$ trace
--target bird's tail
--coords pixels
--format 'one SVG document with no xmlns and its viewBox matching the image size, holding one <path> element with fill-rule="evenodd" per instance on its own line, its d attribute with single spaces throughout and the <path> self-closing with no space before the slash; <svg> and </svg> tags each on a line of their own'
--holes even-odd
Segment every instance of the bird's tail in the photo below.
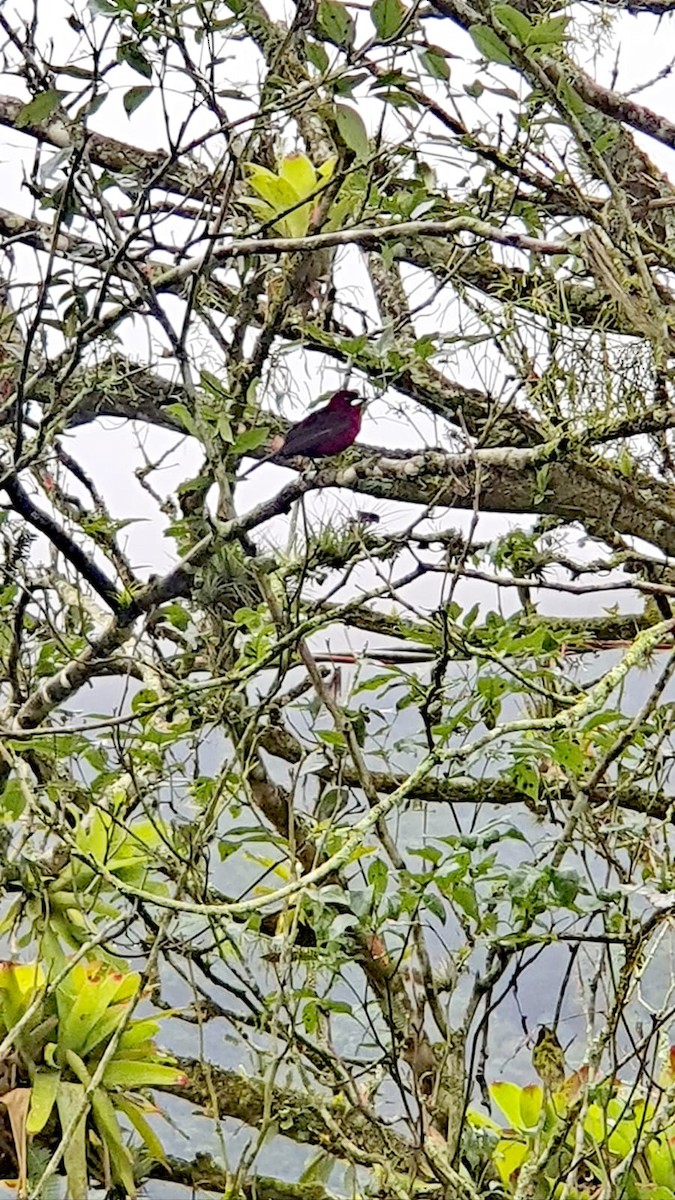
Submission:
<svg viewBox="0 0 675 1200">
<path fill-rule="evenodd" d="M 236 483 L 244 480 L 261 466 L 269 462 L 276 460 L 277 456 L 277 452 L 274 452 L 263 457 L 256 462 L 241 475 L 237 477 Z"/>
</svg>

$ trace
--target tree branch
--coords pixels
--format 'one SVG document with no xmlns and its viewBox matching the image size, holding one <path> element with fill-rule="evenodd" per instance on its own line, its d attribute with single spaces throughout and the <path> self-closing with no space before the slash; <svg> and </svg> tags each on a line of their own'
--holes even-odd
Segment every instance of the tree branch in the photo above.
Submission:
<svg viewBox="0 0 675 1200">
<path fill-rule="evenodd" d="M 114 583 L 97 565 L 49 515 L 41 511 L 32 501 L 18 480 L 14 478 L 4 482 L 3 488 L 10 500 L 14 509 L 34 528 L 46 536 L 52 544 L 75 569 L 114 613 L 119 615 L 123 607 L 123 600 Z"/>
</svg>

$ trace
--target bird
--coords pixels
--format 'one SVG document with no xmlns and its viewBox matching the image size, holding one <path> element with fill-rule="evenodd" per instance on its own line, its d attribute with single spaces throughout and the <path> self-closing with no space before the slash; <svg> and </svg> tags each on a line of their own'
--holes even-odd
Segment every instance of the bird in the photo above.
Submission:
<svg viewBox="0 0 675 1200">
<path fill-rule="evenodd" d="M 333 394 L 325 406 L 311 413 L 289 429 L 281 446 L 261 459 L 239 477 L 241 481 L 266 462 L 283 463 L 296 456 L 320 459 L 340 454 L 353 444 L 360 430 L 363 408 L 366 402 L 356 390 L 341 389 Z"/>
<path fill-rule="evenodd" d="M 534 1068 L 544 1084 L 550 1091 L 557 1091 L 565 1081 L 565 1059 L 563 1050 L 558 1039 L 554 1028 L 541 1025 L 532 1054 L 532 1060 Z"/>
</svg>

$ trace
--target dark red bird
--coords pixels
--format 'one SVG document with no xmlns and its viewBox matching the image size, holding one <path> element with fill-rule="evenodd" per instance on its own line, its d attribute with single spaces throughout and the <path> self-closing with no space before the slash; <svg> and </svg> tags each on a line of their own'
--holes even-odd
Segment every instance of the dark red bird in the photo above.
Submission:
<svg viewBox="0 0 675 1200">
<path fill-rule="evenodd" d="M 239 478 L 243 479 L 265 462 L 284 463 L 296 456 L 318 459 L 338 455 L 353 444 L 361 428 L 362 412 L 365 402 L 355 390 L 343 389 L 336 392 L 324 407 L 311 413 L 289 429 L 282 446 L 256 463 Z M 353 404 L 353 400 L 360 400 L 359 404 Z"/>
</svg>

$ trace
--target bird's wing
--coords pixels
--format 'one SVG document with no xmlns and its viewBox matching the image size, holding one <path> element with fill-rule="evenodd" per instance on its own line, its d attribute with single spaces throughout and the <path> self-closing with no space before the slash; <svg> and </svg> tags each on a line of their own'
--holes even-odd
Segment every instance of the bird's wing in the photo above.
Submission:
<svg viewBox="0 0 675 1200">
<path fill-rule="evenodd" d="M 328 414 L 323 410 L 311 414 L 296 426 L 290 429 L 279 454 L 285 458 L 295 455 L 314 456 L 323 451 L 324 446 L 334 438 L 337 432 L 341 432 L 345 423 L 345 418 L 340 414 L 334 413 Z"/>
</svg>

